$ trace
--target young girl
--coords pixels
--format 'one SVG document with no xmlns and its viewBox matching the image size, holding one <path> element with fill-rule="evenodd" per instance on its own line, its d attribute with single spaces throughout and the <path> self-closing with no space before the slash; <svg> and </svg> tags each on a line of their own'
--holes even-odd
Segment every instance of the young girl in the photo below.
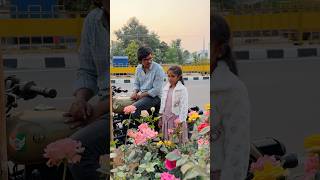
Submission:
<svg viewBox="0 0 320 180">
<path fill-rule="evenodd" d="M 171 66 L 167 72 L 168 78 L 168 82 L 163 89 L 160 109 L 159 113 L 163 115 L 159 125 L 163 127 L 162 128 L 163 138 L 168 141 L 171 133 L 170 131 L 176 128 L 176 119 L 182 126 L 182 133 L 179 139 L 180 143 L 185 143 L 188 139 L 188 130 L 186 121 L 188 113 L 188 93 L 183 80 L 181 67 L 177 66 Z"/>
<path fill-rule="evenodd" d="M 231 39 L 231 32 L 228 24 L 223 17 L 215 14 L 211 17 L 212 21 L 211 36 L 211 51 L 213 63 L 211 61 L 211 78 L 210 78 L 212 86 L 210 95 L 213 106 L 211 111 L 212 117 L 210 125 L 211 139 L 211 144 L 210 151 L 213 162 L 210 167 L 211 169 L 211 179 L 220 180 L 242 180 L 246 179 L 250 155 L 250 108 L 248 95 L 246 87 L 238 77 L 238 70 L 235 61 L 232 56 L 232 50 L 230 45 Z"/>
</svg>

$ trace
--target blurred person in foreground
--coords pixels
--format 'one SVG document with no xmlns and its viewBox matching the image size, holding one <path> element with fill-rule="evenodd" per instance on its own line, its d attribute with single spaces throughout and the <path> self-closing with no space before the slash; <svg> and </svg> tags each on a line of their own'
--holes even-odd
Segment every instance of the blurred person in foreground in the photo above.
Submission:
<svg viewBox="0 0 320 180">
<path fill-rule="evenodd" d="M 95 0 L 94 3 L 97 6 L 87 16 L 84 21 L 81 37 L 80 51 L 79 55 L 80 61 L 80 67 L 78 70 L 74 93 L 75 99 L 69 110 L 64 116 L 68 118 L 67 122 L 71 128 L 78 128 L 80 129 L 71 136 L 72 139 L 80 141 L 85 149 L 80 162 L 77 164 L 70 164 L 69 167 L 74 180 L 98 180 L 100 174 L 96 171 L 100 167 L 99 162 L 100 155 L 109 154 L 110 138 L 110 124 L 109 109 L 110 105 L 109 88 L 110 84 L 109 83 L 109 40 L 110 4 L 109 0 Z M 88 102 L 96 95 L 100 96 L 97 103 L 93 105 Z"/>
<path fill-rule="evenodd" d="M 232 56 L 232 50 L 230 45 L 231 39 L 231 35 L 230 28 L 225 19 L 219 15 L 215 14 L 211 17 L 213 23 L 211 27 L 211 52 L 213 61 L 210 68 L 211 72 L 211 89 L 210 94 L 212 105 L 211 112 L 212 116 L 211 123 L 211 158 L 213 163 L 211 165 L 211 178 L 217 180 L 242 180 L 246 179 L 248 169 L 250 153 L 250 105 L 247 90 L 243 82 L 238 79 L 238 70 L 235 61 Z"/>
</svg>

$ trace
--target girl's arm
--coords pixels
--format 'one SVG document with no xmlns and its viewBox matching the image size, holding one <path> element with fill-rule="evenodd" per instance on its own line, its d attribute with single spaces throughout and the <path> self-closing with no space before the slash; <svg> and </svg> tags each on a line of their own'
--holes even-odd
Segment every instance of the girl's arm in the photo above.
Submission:
<svg viewBox="0 0 320 180">
<path fill-rule="evenodd" d="M 188 114 L 188 105 L 189 107 L 188 100 L 188 92 L 186 88 L 183 91 L 181 100 L 179 101 L 181 102 L 180 105 L 180 111 L 179 118 L 181 122 L 185 122 L 187 118 Z"/>
<path fill-rule="evenodd" d="M 165 99 L 166 98 L 165 95 L 166 97 L 165 91 L 163 88 L 162 93 L 161 100 L 159 113 L 162 114 L 164 109 Z"/>
<path fill-rule="evenodd" d="M 223 123 L 225 134 L 225 140 L 223 145 L 225 152 L 225 157 L 221 173 L 221 180 L 236 179 L 245 179 L 246 177 L 250 154 L 250 110 L 248 98 L 245 93 L 237 92 L 238 93 L 229 94 L 225 97 L 224 101 L 223 110 Z"/>
</svg>

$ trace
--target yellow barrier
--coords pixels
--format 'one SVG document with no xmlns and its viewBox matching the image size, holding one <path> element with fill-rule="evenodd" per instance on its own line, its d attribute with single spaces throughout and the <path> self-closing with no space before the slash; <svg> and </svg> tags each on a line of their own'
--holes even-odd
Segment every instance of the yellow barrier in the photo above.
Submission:
<svg viewBox="0 0 320 180">
<path fill-rule="evenodd" d="M 288 12 L 290 13 L 265 14 L 243 15 L 227 15 L 226 18 L 230 25 L 233 31 L 248 31 L 271 30 L 285 30 L 289 29 L 296 30 L 312 32 L 316 31 L 320 31 L 320 24 L 315 22 L 315 19 L 320 19 L 320 12 Z"/>
<path fill-rule="evenodd" d="M 83 18 L 72 18 L 68 19 L 0 19 L 0 37 L 5 37 L 38 36 L 73 36 L 80 37 L 81 32 L 82 28 Z"/>
<path fill-rule="evenodd" d="M 183 74 L 184 73 L 209 73 L 210 71 L 210 65 L 208 64 L 206 65 L 182 65 Z M 110 73 L 115 75 L 117 74 L 121 75 L 122 74 L 134 74 L 135 72 L 136 67 L 132 66 L 128 66 L 130 67 L 111 67 L 110 72 Z M 165 72 L 167 71 L 170 66 L 168 65 L 163 65 L 163 68 Z"/>
<path fill-rule="evenodd" d="M 81 33 L 83 21 L 83 18 L 78 17 L 76 18 L 67 18 L 61 19 L 63 18 L 51 19 L 0 19 L 0 37 L 29 37 L 50 36 L 71 36 L 76 38 L 79 45 Z"/>
</svg>

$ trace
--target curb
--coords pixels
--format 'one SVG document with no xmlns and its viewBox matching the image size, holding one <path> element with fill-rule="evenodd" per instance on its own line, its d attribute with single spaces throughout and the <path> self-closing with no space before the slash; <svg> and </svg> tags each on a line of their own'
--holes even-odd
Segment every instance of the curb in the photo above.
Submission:
<svg viewBox="0 0 320 180">
<path fill-rule="evenodd" d="M 133 81 L 133 78 L 125 79 L 112 79 L 111 77 L 111 83 L 114 84 L 126 84 L 133 83 L 134 79 Z M 210 77 L 208 76 L 195 76 L 191 77 L 185 77 L 183 78 L 185 82 L 186 81 L 190 81 L 205 80 L 210 80 Z M 167 81 L 167 78 L 165 78 L 164 81 Z"/>
</svg>

